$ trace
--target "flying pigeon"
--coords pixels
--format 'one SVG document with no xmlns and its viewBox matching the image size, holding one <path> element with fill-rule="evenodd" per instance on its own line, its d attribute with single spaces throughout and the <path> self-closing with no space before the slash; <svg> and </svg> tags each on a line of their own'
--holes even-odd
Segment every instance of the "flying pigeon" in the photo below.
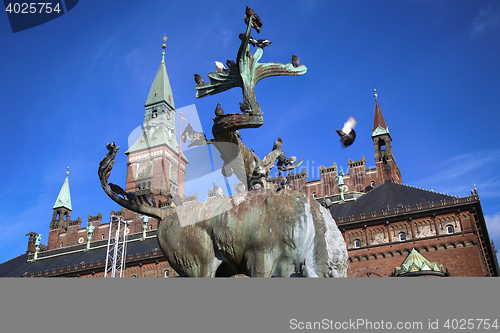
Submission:
<svg viewBox="0 0 500 333">
<path fill-rule="evenodd" d="M 295 67 L 295 68 L 299 66 L 300 62 L 299 56 L 298 58 L 296 55 L 292 55 L 292 58 L 291 59 L 293 67 Z"/>
<path fill-rule="evenodd" d="M 251 116 L 253 115 L 253 111 L 251 109 L 249 105 L 248 107 L 248 105 L 241 102 L 239 102 L 240 108 L 240 110 L 244 113 L 249 113 L 250 117 Z"/>
<path fill-rule="evenodd" d="M 190 139 L 192 132 L 193 134 L 193 129 L 190 124 L 189 122 L 188 125 L 183 132 L 181 136 L 181 139 L 184 144 L 186 142 L 186 138 Z"/>
<path fill-rule="evenodd" d="M 356 137 L 356 134 L 354 130 L 356 123 L 355 119 L 351 116 L 344 124 L 342 130 L 334 130 L 337 132 L 340 137 L 344 148 L 350 146 L 354 141 Z"/>
<path fill-rule="evenodd" d="M 122 195 L 124 199 L 125 198 L 127 194 L 120 186 L 112 183 L 109 183 L 109 186 L 111 190 L 112 191 L 116 194 L 118 195 Z"/>
<path fill-rule="evenodd" d="M 199 85 L 200 85 L 204 84 L 204 80 L 202 76 L 197 74 L 194 74 L 196 84 Z"/>
<path fill-rule="evenodd" d="M 215 65 L 217 72 L 223 72 L 226 68 L 222 62 L 216 61 L 215 60 Z"/>
<path fill-rule="evenodd" d="M 257 42 L 253 37 L 249 36 L 249 44 L 255 47 Z M 245 33 L 241 33 L 240 35 L 239 33 L 239 37 L 241 41 L 244 41 L 246 37 L 246 34 Z"/>
<path fill-rule="evenodd" d="M 224 111 L 221 107 L 221 103 L 218 103 L 216 108 L 215 111 L 215 115 L 218 117 L 224 115 Z"/>
<path fill-rule="evenodd" d="M 252 17 L 252 27 L 258 32 L 256 33 L 260 33 L 260 30 L 262 30 L 262 22 L 258 15 L 255 12 L 255 11 L 248 6 L 246 6 L 246 14 L 244 17 L 245 24 L 247 24 L 248 26 L 249 18 Z"/>
<path fill-rule="evenodd" d="M 237 65 L 235 61 L 231 60 L 227 60 L 226 63 L 227 67 L 228 65 L 229 70 L 231 70 L 236 69 Z"/>
<path fill-rule="evenodd" d="M 279 137 L 274 143 L 272 151 L 279 149 L 277 150 L 280 150 L 283 144 L 282 141 L 281 137 Z"/>
<path fill-rule="evenodd" d="M 258 39 L 257 42 L 257 47 L 262 48 L 266 47 L 264 46 L 269 46 L 272 42 L 268 40 L 262 39 Z"/>
</svg>

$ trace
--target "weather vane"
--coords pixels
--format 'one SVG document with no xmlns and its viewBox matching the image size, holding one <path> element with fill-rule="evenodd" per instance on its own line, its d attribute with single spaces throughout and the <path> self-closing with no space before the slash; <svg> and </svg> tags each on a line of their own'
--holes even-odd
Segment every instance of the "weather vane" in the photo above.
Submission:
<svg viewBox="0 0 500 333">
<path fill-rule="evenodd" d="M 165 35 L 165 33 L 163 37 L 162 37 L 164 41 L 165 42 L 166 42 L 167 38 L 168 39 Z M 166 48 L 166 44 L 164 43 L 162 45 L 163 50 L 164 49 Z"/>
</svg>

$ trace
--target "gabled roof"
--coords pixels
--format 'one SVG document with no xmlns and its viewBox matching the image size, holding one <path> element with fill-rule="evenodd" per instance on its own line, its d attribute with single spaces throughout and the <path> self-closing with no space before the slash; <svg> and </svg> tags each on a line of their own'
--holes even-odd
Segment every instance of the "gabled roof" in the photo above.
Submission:
<svg viewBox="0 0 500 333">
<path fill-rule="evenodd" d="M 452 200 L 454 196 L 438 193 L 392 182 L 387 182 L 377 187 L 353 201 L 347 201 L 342 204 L 336 204 L 330 207 L 331 216 L 335 219 L 342 218 L 386 210 L 410 205 L 425 204 L 432 201 L 437 202 L 441 200 Z"/>
<path fill-rule="evenodd" d="M 66 178 L 64 182 L 57 198 L 54 207 L 53 205 L 53 209 L 61 207 L 64 207 L 70 210 L 72 210 L 70 194 L 68 175 L 69 175 L 69 166 L 68 169 L 66 173 Z"/>
</svg>

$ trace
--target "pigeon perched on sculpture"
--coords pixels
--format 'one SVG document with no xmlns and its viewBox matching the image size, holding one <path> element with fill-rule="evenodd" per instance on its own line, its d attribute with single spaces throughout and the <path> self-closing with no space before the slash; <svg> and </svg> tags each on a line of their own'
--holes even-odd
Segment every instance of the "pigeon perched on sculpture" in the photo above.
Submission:
<svg viewBox="0 0 500 333">
<path fill-rule="evenodd" d="M 222 62 L 216 61 L 215 60 L 215 65 L 217 72 L 224 72 L 222 71 L 226 70 L 226 68 Z"/>
<path fill-rule="evenodd" d="M 253 115 L 253 111 L 251 110 L 250 106 L 247 105 L 247 104 L 240 102 L 239 103 L 240 107 L 240 111 L 244 113 L 248 113 L 251 117 Z"/>
<path fill-rule="evenodd" d="M 229 70 L 233 70 L 237 68 L 237 65 L 235 61 L 231 60 L 227 60 L 226 63 L 227 67 L 228 65 Z"/>
<path fill-rule="evenodd" d="M 277 150 L 280 150 L 283 144 L 282 139 L 280 136 L 274 143 L 272 151 L 279 149 Z"/>
<path fill-rule="evenodd" d="M 224 111 L 221 107 L 221 103 L 218 103 L 216 107 L 215 112 L 216 117 L 218 117 L 224 115 Z"/>
<path fill-rule="evenodd" d="M 356 137 L 356 134 L 354 130 L 356 123 L 355 119 L 351 116 L 344 124 L 342 130 L 335 130 L 340 137 L 341 142 L 344 148 L 349 146 L 352 145 Z"/>
<path fill-rule="evenodd" d="M 125 198 L 127 194 L 120 186 L 112 183 L 109 183 L 109 186 L 111 190 L 112 191 L 116 194 L 118 195 L 122 195 L 124 199 Z"/>
<path fill-rule="evenodd" d="M 204 80 L 202 76 L 197 74 L 194 74 L 194 78 L 197 85 L 201 85 L 204 84 Z"/>
<path fill-rule="evenodd" d="M 265 46 L 269 46 L 272 42 L 266 39 L 258 39 L 256 45 L 260 48 L 264 48 Z"/>
<path fill-rule="evenodd" d="M 252 18 L 252 28 L 254 28 L 259 34 L 262 29 L 262 22 L 258 15 L 255 12 L 255 11 L 248 6 L 246 6 L 246 10 L 244 18 L 245 24 L 248 25 L 250 17 Z"/>
<path fill-rule="evenodd" d="M 249 41 L 248 43 L 253 46 L 255 47 L 257 42 L 253 37 L 249 36 Z M 239 35 L 239 39 L 242 41 L 244 41 L 246 37 L 245 33 L 240 33 Z"/>
<path fill-rule="evenodd" d="M 300 64 L 300 60 L 298 56 L 294 55 L 293 54 L 291 60 L 293 67 L 297 68 Z"/>
</svg>

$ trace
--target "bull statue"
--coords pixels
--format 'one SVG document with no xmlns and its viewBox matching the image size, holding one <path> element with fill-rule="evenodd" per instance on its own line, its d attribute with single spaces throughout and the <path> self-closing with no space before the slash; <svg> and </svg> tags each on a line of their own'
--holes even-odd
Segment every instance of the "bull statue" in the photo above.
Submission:
<svg viewBox="0 0 500 333">
<path fill-rule="evenodd" d="M 161 250 L 172 268 L 182 277 L 206 277 L 244 275 L 252 277 L 287 277 L 294 276 L 317 277 L 348 277 L 348 256 L 345 242 L 335 222 L 327 210 L 311 198 L 302 193 L 294 191 L 278 191 L 268 189 L 240 193 L 212 200 L 174 207 L 159 208 L 142 205 L 122 198 L 112 192 L 107 183 L 119 146 L 108 145 L 109 152 L 101 162 L 98 172 L 102 187 L 109 197 L 120 205 L 137 213 L 159 219 L 158 240 Z"/>
</svg>

